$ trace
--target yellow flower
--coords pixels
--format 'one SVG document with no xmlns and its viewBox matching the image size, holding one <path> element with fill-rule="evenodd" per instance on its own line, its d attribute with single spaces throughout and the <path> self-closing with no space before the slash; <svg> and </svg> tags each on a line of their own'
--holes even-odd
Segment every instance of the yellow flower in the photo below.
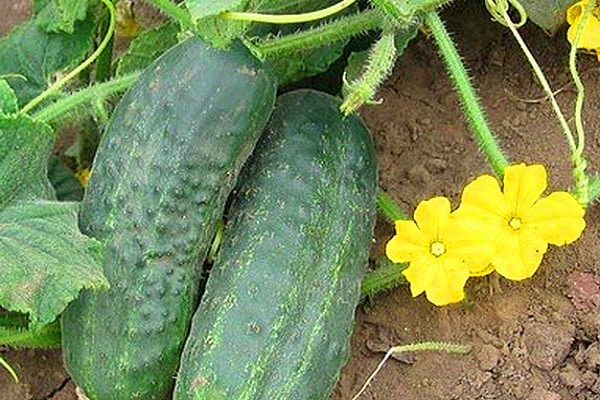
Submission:
<svg viewBox="0 0 600 400">
<path fill-rule="evenodd" d="M 555 192 L 544 198 L 540 198 L 547 186 L 547 175 L 544 166 L 519 164 L 507 168 L 504 177 L 504 191 L 501 191 L 498 180 L 488 175 L 481 176 L 466 186 L 463 192 L 461 205 L 455 213 L 456 217 L 478 226 L 486 225 L 489 234 L 496 243 L 496 252 L 491 261 L 497 272 L 510 280 L 521 280 L 532 276 L 536 271 L 549 244 L 560 245 L 568 244 L 579 238 L 585 226 L 584 209 L 573 196 L 566 192 Z"/>
<path fill-rule="evenodd" d="M 600 62 L 600 7 L 596 6 L 587 19 L 582 31 L 577 47 L 590 50 L 595 50 Z M 580 24 L 585 6 L 589 0 L 582 0 L 572 5 L 567 11 L 567 22 L 571 25 L 567 32 L 567 37 L 570 43 L 573 44 L 578 27 Z"/>
<path fill-rule="evenodd" d="M 468 231 L 469 227 L 464 225 L 452 216 L 449 199 L 443 197 L 436 197 L 419 204 L 414 213 L 414 221 L 395 221 L 396 235 L 387 243 L 386 252 L 389 259 L 396 263 L 409 262 L 409 267 L 402 272 L 409 282 L 413 298 L 425 292 L 428 300 L 434 304 L 439 306 L 460 301 L 464 298 L 464 286 L 470 275 L 470 270 L 480 270 L 488 266 L 495 248 L 493 242 L 480 231 Z"/>
<path fill-rule="evenodd" d="M 91 174 L 90 169 L 86 168 L 77 172 L 76 175 L 81 185 L 81 186 L 86 187 L 89 180 Z"/>
</svg>

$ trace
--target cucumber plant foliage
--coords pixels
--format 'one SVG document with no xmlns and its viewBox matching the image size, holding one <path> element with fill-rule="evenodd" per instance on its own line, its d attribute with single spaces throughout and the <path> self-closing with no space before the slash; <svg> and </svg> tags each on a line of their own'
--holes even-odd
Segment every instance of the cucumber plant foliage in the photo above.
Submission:
<svg viewBox="0 0 600 400">
<path fill-rule="evenodd" d="M 32 324 L 46 324 L 52 322 L 82 288 L 101 288 L 107 285 L 101 268 L 102 255 L 100 243 L 81 234 L 77 226 L 77 202 L 57 202 L 54 191 L 46 177 L 47 160 L 52 150 L 54 135 L 51 127 L 26 115 L 16 113 L 17 98 L 4 81 L 0 81 L 0 96 L 2 100 L 0 114 L 0 172 L 3 178 L 0 182 L 0 268 L 2 276 L 0 283 L 0 307 L 28 314 Z"/>
</svg>

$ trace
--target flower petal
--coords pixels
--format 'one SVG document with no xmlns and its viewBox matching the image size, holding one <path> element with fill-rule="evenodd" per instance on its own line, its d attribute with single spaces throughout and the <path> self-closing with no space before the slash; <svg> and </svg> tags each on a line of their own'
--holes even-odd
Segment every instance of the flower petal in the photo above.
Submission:
<svg viewBox="0 0 600 400">
<path fill-rule="evenodd" d="M 536 234 L 540 236 L 549 243 L 560 246 L 573 242 L 580 237 L 585 226 L 585 221 L 583 217 L 585 211 L 578 201 L 570 194 L 566 192 L 555 192 L 546 197 L 539 200 L 531 209 L 526 218 L 527 229 L 532 228 Z"/>
<path fill-rule="evenodd" d="M 484 270 L 491 272 L 492 268 L 488 267 L 495 253 L 496 245 L 496 238 L 504 226 L 503 219 L 496 217 L 490 220 L 465 217 L 461 217 L 455 213 L 452 215 L 452 222 L 443 240 L 447 247 L 449 255 L 463 262 L 474 274 L 481 275 Z"/>
<path fill-rule="evenodd" d="M 464 188 L 459 208 L 452 214 L 458 217 L 467 217 L 479 220 L 494 219 L 499 217 L 503 218 L 508 212 L 506 203 L 497 179 L 489 175 L 484 175 L 475 179 Z"/>
<path fill-rule="evenodd" d="M 386 255 L 392 262 L 397 263 L 412 261 L 417 256 L 425 254 L 429 254 L 429 239 L 421 232 L 413 221 L 396 221 L 396 235 L 391 238 L 386 245 Z"/>
<path fill-rule="evenodd" d="M 587 1 L 582 0 L 574 4 L 570 7 L 568 8 L 566 18 L 568 24 L 572 25 L 576 23 L 581 17 L 583 13 L 583 10 Z"/>
<path fill-rule="evenodd" d="M 600 21 L 594 15 L 590 15 L 587 20 L 583 28 L 577 47 L 591 50 L 600 47 Z M 580 16 L 574 19 L 567 32 L 567 37 L 570 43 L 573 44 L 583 11 L 583 7 L 581 7 Z"/>
<path fill-rule="evenodd" d="M 504 178 L 504 195 L 509 206 L 512 215 L 522 216 L 536 202 L 547 187 L 547 174 L 544 166 L 539 164 L 532 165 L 518 164 L 506 168 Z"/>
<path fill-rule="evenodd" d="M 536 272 L 547 249 L 547 242 L 541 237 L 535 234 L 533 230 L 524 229 L 518 232 L 511 232 L 500 237 L 496 247 L 497 251 L 496 255 L 492 258 L 492 263 L 499 274 L 510 280 L 522 280 L 530 277 Z"/>
<path fill-rule="evenodd" d="M 414 213 L 414 218 L 420 230 L 427 235 L 430 240 L 438 240 L 446 229 L 450 219 L 450 213 L 451 209 L 450 202 L 446 197 L 435 197 L 434 198 L 420 202 Z"/>
<path fill-rule="evenodd" d="M 438 258 L 423 255 L 411 262 L 408 268 L 402 272 L 405 277 L 410 284 L 412 296 L 415 297 L 419 295 L 428 288 L 435 277 L 439 266 Z"/>
<path fill-rule="evenodd" d="M 489 263 L 486 265 L 478 264 L 474 264 L 470 266 L 469 267 L 469 273 L 471 277 L 482 277 L 487 275 L 491 273 L 495 270 L 495 266 L 493 264 Z"/>
<path fill-rule="evenodd" d="M 434 278 L 425 289 L 427 299 L 437 306 L 441 306 L 461 301 L 464 297 L 464 286 L 469 277 L 469 273 L 460 260 L 457 260 L 450 257 L 440 257 L 438 267 Z"/>
</svg>

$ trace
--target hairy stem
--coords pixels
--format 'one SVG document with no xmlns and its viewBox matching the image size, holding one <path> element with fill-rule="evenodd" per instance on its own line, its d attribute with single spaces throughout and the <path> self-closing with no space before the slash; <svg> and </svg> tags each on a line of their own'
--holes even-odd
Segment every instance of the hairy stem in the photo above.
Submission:
<svg viewBox="0 0 600 400">
<path fill-rule="evenodd" d="M 502 176 L 504 170 L 509 163 L 492 132 L 474 89 L 458 52 L 443 23 L 435 11 L 431 11 L 425 14 L 425 21 L 430 30 L 435 40 L 447 70 L 453 82 L 460 99 L 461 104 L 471 128 L 479 146 L 485 155 L 489 164 L 498 176 Z"/>
<path fill-rule="evenodd" d="M 361 296 L 370 297 L 381 292 L 403 285 L 407 282 L 402 272 L 408 267 L 408 263 L 397 264 L 393 263 L 385 257 L 377 267 L 366 274 L 362 282 L 361 289 Z"/>
<path fill-rule="evenodd" d="M 379 88 L 383 82 L 391 73 L 395 64 L 397 51 L 395 44 L 394 32 L 384 32 L 379 39 L 369 50 L 367 64 L 362 74 L 356 81 L 348 82 L 344 79 L 345 83 L 345 93 L 344 100 L 340 108 L 344 115 L 348 115 L 353 113 L 366 103 L 372 102 Z"/>
<path fill-rule="evenodd" d="M 108 0 L 100 0 L 108 9 L 110 17 L 109 26 L 106 35 L 96 50 L 92 54 L 92 55 L 72 71 L 25 105 L 21 111 L 24 114 L 30 111 L 46 99 L 56 93 L 72 79 L 94 62 L 107 46 L 109 44 L 115 29 L 115 9 L 112 3 Z"/>
<path fill-rule="evenodd" d="M 94 102 L 100 99 L 105 99 L 110 96 L 123 91 L 132 85 L 139 76 L 140 72 L 134 72 L 104 83 L 97 84 L 81 90 L 58 100 L 42 109 L 33 115 L 35 118 L 46 122 L 51 122 L 66 113 L 86 103 Z"/>
<path fill-rule="evenodd" d="M 595 175 L 589 179 L 588 188 L 588 204 L 596 200 L 600 197 L 600 174 Z"/>
<path fill-rule="evenodd" d="M 427 342 L 423 342 L 397 346 L 390 348 L 374 371 L 368 378 L 357 394 L 351 400 L 357 400 L 366 390 L 369 385 L 387 361 L 392 355 L 406 352 L 423 351 L 442 351 L 457 354 L 465 354 L 471 351 L 471 347 L 463 345 L 444 342 L 433 342 L 429 341 Z"/>
<path fill-rule="evenodd" d="M 393 223 L 398 220 L 404 220 L 408 219 L 405 213 L 401 209 L 397 203 L 393 201 L 389 195 L 385 191 L 380 190 L 377 195 L 377 205 L 379 210 L 389 221 Z"/>
<path fill-rule="evenodd" d="M 380 27 L 382 23 L 381 14 L 375 10 L 366 10 L 366 11 L 349 15 L 307 30 L 279 37 L 265 39 L 257 43 L 256 47 L 261 55 L 266 59 L 278 57 L 300 49 L 317 48 L 331 43 L 336 41 L 343 40 Z"/>
<path fill-rule="evenodd" d="M 60 325 L 58 321 L 34 330 L 22 327 L 14 328 L 4 327 L 0 327 L 0 345 L 15 348 L 45 348 L 56 347 L 60 345 Z"/>
</svg>

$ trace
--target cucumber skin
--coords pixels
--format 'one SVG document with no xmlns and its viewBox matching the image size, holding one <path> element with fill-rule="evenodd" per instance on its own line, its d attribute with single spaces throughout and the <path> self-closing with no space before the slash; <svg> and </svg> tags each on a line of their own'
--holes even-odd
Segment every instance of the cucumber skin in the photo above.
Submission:
<svg viewBox="0 0 600 400">
<path fill-rule="evenodd" d="M 112 288 L 104 292 L 84 291 L 62 316 L 62 334 L 65 365 L 73 380 L 91 400 L 170 399 L 180 355 L 198 299 L 201 267 L 227 199 L 243 164 L 252 151 L 272 111 L 275 99 L 276 83 L 271 71 L 257 60 L 239 43 L 229 51 L 215 50 L 193 37 L 174 47 L 154 62 L 126 94 L 116 108 L 98 149 L 90 182 L 81 206 L 80 227 L 83 232 L 104 242 L 107 250 L 104 269 Z"/>
<path fill-rule="evenodd" d="M 244 168 L 230 208 L 227 212 L 229 219 L 217 260 L 210 274 L 205 293 L 193 319 L 192 327 L 184 348 L 174 396 L 174 400 L 280 400 L 327 399 L 348 356 L 348 346 L 374 226 L 377 176 L 373 143 L 368 131 L 357 117 L 344 118 L 339 112 L 340 100 L 308 89 L 284 94 L 278 100 L 272 118 L 249 161 Z"/>
</svg>

